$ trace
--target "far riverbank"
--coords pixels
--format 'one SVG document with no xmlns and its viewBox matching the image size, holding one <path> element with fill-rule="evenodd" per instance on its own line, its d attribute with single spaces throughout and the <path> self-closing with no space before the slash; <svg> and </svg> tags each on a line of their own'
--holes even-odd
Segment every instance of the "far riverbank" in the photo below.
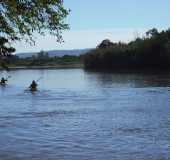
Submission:
<svg viewBox="0 0 170 160">
<path fill-rule="evenodd" d="M 74 69 L 75 68 L 76 69 L 85 67 L 84 66 L 84 65 L 80 63 L 78 64 L 79 63 L 75 64 L 70 64 L 60 65 L 60 64 L 53 66 L 45 65 L 47 66 L 10 66 L 8 67 L 10 71 L 11 70 L 26 69 Z M 0 70 L 4 70 L 1 66 L 0 69 Z"/>
</svg>

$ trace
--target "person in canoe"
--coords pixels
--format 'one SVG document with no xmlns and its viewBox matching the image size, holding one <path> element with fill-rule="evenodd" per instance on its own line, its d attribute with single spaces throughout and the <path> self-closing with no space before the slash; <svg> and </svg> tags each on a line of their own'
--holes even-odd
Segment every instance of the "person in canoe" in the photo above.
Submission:
<svg viewBox="0 0 170 160">
<path fill-rule="evenodd" d="M 0 83 L 0 85 L 6 85 L 7 79 L 6 79 L 3 77 L 2 76 Z"/>
<path fill-rule="evenodd" d="M 29 87 L 30 91 L 37 91 L 37 87 L 38 85 L 34 79 Z"/>
</svg>

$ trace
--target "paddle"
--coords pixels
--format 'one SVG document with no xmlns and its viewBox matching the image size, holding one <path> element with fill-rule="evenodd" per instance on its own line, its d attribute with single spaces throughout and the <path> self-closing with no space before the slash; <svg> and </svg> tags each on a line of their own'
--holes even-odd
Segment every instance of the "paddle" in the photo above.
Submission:
<svg viewBox="0 0 170 160">
<path fill-rule="evenodd" d="M 44 77 L 40 76 L 42 77 L 40 77 L 35 81 L 38 82 Z"/>
</svg>

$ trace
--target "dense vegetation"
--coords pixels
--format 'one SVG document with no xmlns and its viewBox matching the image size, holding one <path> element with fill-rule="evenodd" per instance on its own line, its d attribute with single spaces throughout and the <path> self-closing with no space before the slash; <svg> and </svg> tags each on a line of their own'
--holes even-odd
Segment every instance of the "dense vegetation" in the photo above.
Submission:
<svg viewBox="0 0 170 160">
<path fill-rule="evenodd" d="M 39 67 L 43 66 L 50 67 L 64 67 L 68 66 L 70 67 L 74 67 L 82 65 L 81 56 L 75 56 L 65 55 L 61 57 L 55 56 L 57 57 L 50 57 L 47 52 L 42 51 L 37 54 L 38 55 L 33 55 L 32 57 L 24 58 L 20 58 L 16 55 L 13 55 L 8 58 L 8 66 L 11 67 Z"/>
<path fill-rule="evenodd" d="M 104 40 L 97 48 L 84 55 L 84 64 L 86 69 L 109 70 L 115 70 L 144 69 L 170 69 L 170 29 L 169 29 L 165 31 L 158 32 L 158 30 L 156 29 L 152 29 L 145 33 L 147 34 L 142 38 L 136 38 L 136 40 L 126 43 L 118 42 L 120 43 L 113 43 L 108 40 Z"/>
<path fill-rule="evenodd" d="M 9 44 L 8 39 L 1 37 L 0 38 L 0 66 L 7 70 L 8 70 L 7 63 L 7 59 L 11 56 L 11 52 L 12 54 L 15 50 L 13 47 L 9 46 Z"/>
</svg>

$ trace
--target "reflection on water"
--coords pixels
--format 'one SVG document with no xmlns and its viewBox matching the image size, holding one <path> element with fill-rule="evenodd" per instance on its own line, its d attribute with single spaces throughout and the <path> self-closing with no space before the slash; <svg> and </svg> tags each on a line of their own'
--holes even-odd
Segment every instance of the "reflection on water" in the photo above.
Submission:
<svg viewBox="0 0 170 160">
<path fill-rule="evenodd" d="M 103 87 L 103 85 L 106 86 L 111 87 L 109 86 L 122 87 L 166 87 L 170 86 L 170 73 L 166 72 L 162 73 L 141 73 L 103 73 L 97 72 L 99 73 L 91 72 L 86 72 L 88 75 L 88 79 L 92 80 L 98 85 Z"/>
<path fill-rule="evenodd" d="M 12 77 L 9 81 L 8 87 L 0 87 L 0 159 L 6 160 L 13 159 L 46 159 L 53 160 L 58 159 L 79 160 L 94 159 L 98 160 L 109 159 L 121 160 L 142 159 L 151 159 L 155 160 L 160 159 L 170 159 L 170 98 L 170 74 L 166 73 L 158 74 L 154 73 L 150 74 L 138 73 L 134 74 L 122 73 L 100 73 L 86 72 L 80 69 L 70 69 L 66 70 L 20 70 L 11 72 Z M 27 92 L 27 88 L 33 79 L 37 79 L 42 76 L 44 77 L 39 82 L 39 91 L 35 93 Z"/>
</svg>

